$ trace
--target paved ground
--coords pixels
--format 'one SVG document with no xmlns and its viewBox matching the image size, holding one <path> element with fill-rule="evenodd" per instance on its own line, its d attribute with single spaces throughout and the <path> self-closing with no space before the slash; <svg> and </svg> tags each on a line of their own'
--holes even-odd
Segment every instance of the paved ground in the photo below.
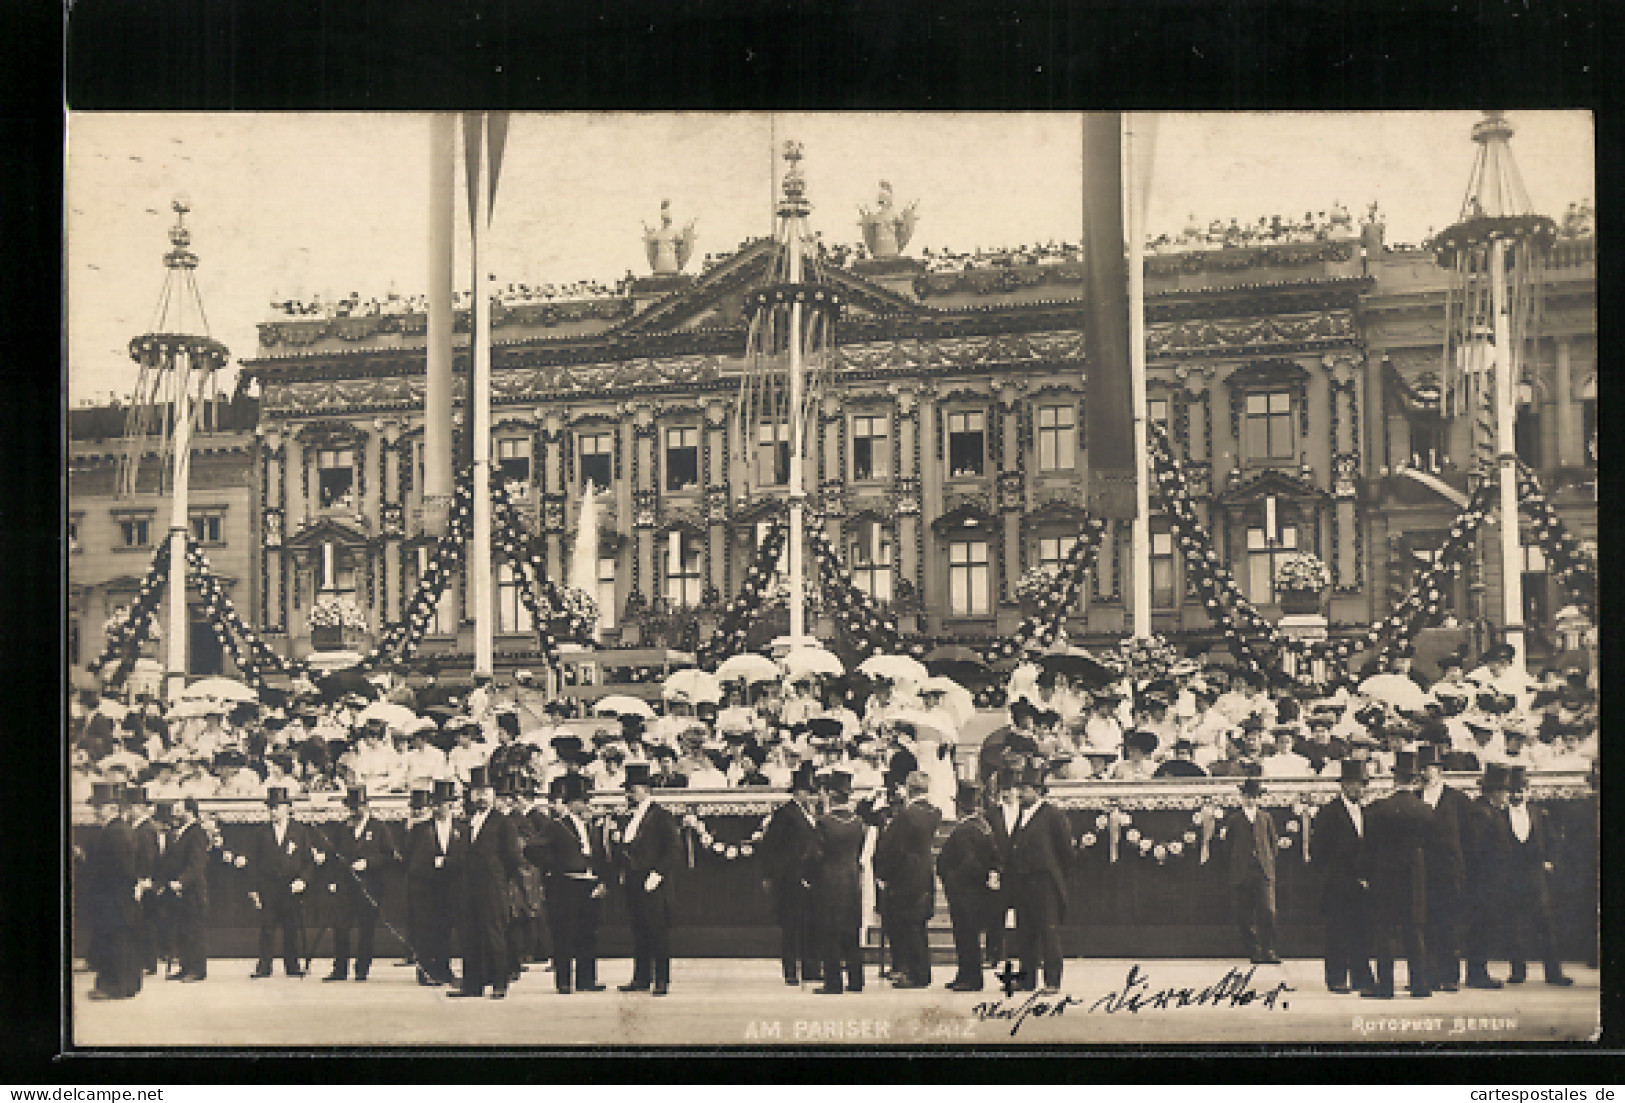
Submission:
<svg viewBox="0 0 1625 1103">
<path fill-rule="evenodd" d="M 776 960 L 696 959 L 674 961 L 672 991 L 665 999 L 613 990 L 631 974 L 628 960 L 601 962 L 607 992 L 559 996 L 542 966 L 533 966 L 505 1001 L 448 999 L 443 989 L 420 988 L 407 968 L 380 962 L 367 983 L 323 984 L 324 961 L 309 978 L 250 980 L 251 961 L 212 961 L 207 982 L 186 985 L 149 977 L 143 993 L 129 1001 L 89 1001 L 90 974 L 76 971 L 72 976 L 74 1037 L 80 1046 L 305 1046 L 696 1044 L 943 1044 L 1317 1041 L 1379 1043 L 1586 1039 L 1598 1028 L 1599 972 L 1571 966 L 1576 985 L 1563 990 L 1540 983 L 1538 967 L 1523 986 L 1384 1001 L 1328 993 L 1315 960 L 1256 967 L 1215 960 L 1069 960 L 1060 997 L 1002 996 L 991 974 L 985 993 L 953 993 L 942 988 L 952 969 L 936 968 L 937 987 L 901 992 L 872 979 L 866 992 L 833 997 L 784 986 Z"/>
</svg>

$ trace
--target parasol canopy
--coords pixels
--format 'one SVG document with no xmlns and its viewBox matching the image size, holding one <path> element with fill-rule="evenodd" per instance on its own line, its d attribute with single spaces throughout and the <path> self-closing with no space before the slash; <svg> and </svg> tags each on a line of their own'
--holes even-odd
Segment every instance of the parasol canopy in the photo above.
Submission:
<svg viewBox="0 0 1625 1103">
<path fill-rule="evenodd" d="M 939 662 L 963 662 L 981 666 L 986 666 L 985 658 L 972 648 L 962 645 L 945 644 L 935 647 L 924 655 L 924 662 L 929 666 Z"/>
<path fill-rule="evenodd" d="M 122 721 L 129 711 L 125 705 L 110 697 L 104 697 L 98 704 L 95 711 L 114 721 Z"/>
<path fill-rule="evenodd" d="M 872 678 L 923 683 L 931 676 L 924 665 L 912 657 L 899 655 L 877 655 L 864 660 L 858 669 Z"/>
<path fill-rule="evenodd" d="M 662 696 L 666 701 L 680 700 L 692 703 L 719 703 L 722 697 L 722 687 L 717 677 L 697 668 L 689 668 L 674 672 L 664 682 Z"/>
<path fill-rule="evenodd" d="M 779 668 L 773 661 L 761 655 L 753 653 L 744 653 L 732 656 L 723 662 L 716 671 L 716 678 L 721 682 L 741 680 L 750 683 L 779 680 L 780 674 Z"/>
<path fill-rule="evenodd" d="M 1082 649 L 1067 648 L 1048 652 L 1039 657 L 1039 665 L 1043 670 L 1052 674 L 1063 674 L 1074 683 L 1086 689 L 1102 688 L 1117 682 L 1121 675 L 1106 666 Z"/>
<path fill-rule="evenodd" d="M 256 702 L 260 699 L 256 691 L 241 682 L 225 677 L 211 676 L 192 684 L 180 692 L 179 698 L 183 700 L 192 699 L 208 699 L 237 702 Z"/>
<path fill-rule="evenodd" d="M 654 719 L 655 713 L 648 703 L 640 699 L 626 695 L 611 695 L 598 700 L 592 708 L 595 713 L 601 715 L 611 714 L 618 715 L 636 715 L 646 719 Z"/>
<path fill-rule="evenodd" d="M 351 668 L 330 673 L 320 678 L 317 683 L 317 687 L 325 701 L 334 701 L 352 693 L 357 694 L 369 700 L 375 700 L 381 696 L 379 688 L 358 669 Z"/>
<path fill-rule="evenodd" d="M 845 674 L 845 667 L 837 656 L 823 648 L 799 647 L 789 651 L 781 661 L 786 674 L 792 679 L 807 675 L 819 675 L 833 677 L 839 677 Z"/>
<path fill-rule="evenodd" d="M 1391 672 L 1372 675 L 1359 684 L 1359 692 L 1367 697 L 1387 703 L 1398 710 L 1411 711 L 1423 711 L 1431 699 L 1427 693 L 1405 675 Z"/>
<path fill-rule="evenodd" d="M 359 713 L 359 719 L 364 722 L 376 719 L 397 730 L 406 731 L 408 727 L 419 719 L 414 711 L 402 705 L 380 700 L 373 702 Z"/>
<path fill-rule="evenodd" d="M 918 709 L 903 709 L 886 716 L 885 722 L 889 724 L 905 724 L 913 727 L 918 738 L 933 739 L 943 742 L 953 742 L 956 734 L 945 726 L 944 718 Z"/>
<path fill-rule="evenodd" d="M 972 693 L 949 678 L 933 676 L 920 686 L 920 694 L 936 691 L 944 693 L 944 705 L 954 717 L 957 724 L 962 725 L 975 714 L 976 710 Z"/>
</svg>

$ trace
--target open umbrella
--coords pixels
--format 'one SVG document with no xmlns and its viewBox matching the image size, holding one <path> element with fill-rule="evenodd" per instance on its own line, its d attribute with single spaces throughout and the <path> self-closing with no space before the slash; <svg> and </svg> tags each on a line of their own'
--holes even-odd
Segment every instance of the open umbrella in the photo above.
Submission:
<svg viewBox="0 0 1625 1103">
<path fill-rule="evenodd" d="M 939 741 L 950 742 L 954 741 L 954 732 L 946 726 L 942 717 L 917 709 L 904 709 L 887 715 L 885 722 L 895 724 L 907 724 L 915 729 L 918 736 Z"/>
<path fill-rule="evenodd" d="M 924 665 L 912 657 L 897 655 L 877 655 L 864 660 L 857 669 L 873 678 L 883 678 L 893 681 L 925 682 L 930 676 Z"/>
<path fill-rule="evenodd" d="M 178 696 L 182 699 L 211 699 L 238 702 L 257 702 L 259 698 L 255 690 L 240 682 L 226 677 L 212 676 L 203 679 L 185 688 Z"/>
<path fill-rule="evenodd" d="M 320 678 L 316 684 L 324 700 L 335 701 L 351 693 L 359 694 L 370 701 L 378 698 L 381 694 L 379 688 L 368 679 L 360 670 L 352 668 L 333 672 Z"/>
<path fill-rule="evenodd" d="M 611 695 L 601 699 L 594 704 L 593 711 L 597 714 L 636 715 L 646 719 L 654 719 L 655 713 L 645 700 L 625 695 Z"/>
<path fill-rule="evenodd" d="M 167 716 L 172 719 L 184 719 L 204 716 L 210 710 L 219 711 L 219 706 L 209 701 L 198 699 L 178 700 L 175 705 L 167 710 Z"/>
<path fill-rule="evenodd" d="M 821 648 L 809 647 L 798 647 L 789 651 L 781 661 L 788 676 L 792 679 L 807 675 L 818 675 L 836 677 L 842 676 L 845 672 L 845 668 L 840 659 L 830 652 Z"/>
<path fill-rule="evenodd" d="M 1367 678 L 1359 684 L 1359 692 L 1375 700 L 1386 702 L 1398 710 L 1411 711 L 1422 711 L 1430 700 L 1429 695 L 1405 675 L 1396 673 L 1380 673 Z"/>
<path fill-rule="evenodd" d="M 999 680 L 997 675 L 983 662 L 979 660 L 974 663 L 957 659 L 946 659 L 932 660 L 928 659 L 925 664 L 932 677 L 944 677 L 966 687 L 983 687 Z"/>
<path fill-rule="evenodd" d="M 1098 689 L 1116 682 L 1121 676 L 1081 649 L 1070 648 L 1048 652 L 1039 657 L 1039 666 L 1048 673 L 1066 675 L 1069 680 L 1085 689 Z"/>
<path fill-rule="evenodd" d="M 976 711 L 972 694 L 966 689 L 950 679 L 939 676 L 933 676 L 920 686 L 920 694 L 937 691 L 944 693 L 944 705 L 954 717 L 957 723 L 963 725 Z"/>
<path fill-rule="evenodd" d="M 359 713 L 360 721 L 381 720 L 388 726 L 404 731 L 408 726 L 418 719 L 417 714 L 407 707 L 385 701 L 374 701 Z"/>
<path fill-rule="evenodd" d="M 962 645 L 944 644 L 934 648 L 923 657 L 928 667 L 940 662 L 962 662 L 982 666 L 987 665 L 981 655 L 973 649 Z"/>
<path fill-rule="evenodd" d="M 116 722 L 123 720 L 129 710 L 125 705 L 110 697 L 103 697 L 97 706 L 96 711 L 101 714 Z"/>
<path fill-rule="evenodd" d="M 673 673 L 664 682 L 662 694 L 664 700 L 682 700 L 692 703 L 719 703 L 722 697 L 722 689 L 717 677 L 697 668 L 687 668 Z"/>
<path fill-rule="evenodd" d="M 780 676 L 779 668 L 773 661 L 761 655 L 753 653 L 744 653 L 732 656 L 723 662 L 716 671 L 716 677 L 721 682 L 740 680 L 750 683 L 777 680 Z"/>
</svg>

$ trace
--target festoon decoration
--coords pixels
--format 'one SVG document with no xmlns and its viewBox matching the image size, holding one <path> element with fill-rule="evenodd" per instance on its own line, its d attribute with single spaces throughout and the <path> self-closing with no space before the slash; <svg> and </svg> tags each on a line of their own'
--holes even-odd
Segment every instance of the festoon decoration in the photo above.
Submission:
<svg viewBox="0 0 1625 1103">
<path fill-rule="evenodd" d="M 263 688 L 266 673 L 273 672 L 296 676 L 307 672 L 303 663 L 281 656 L 247 625 L 235 608 L 202 549 L 189 534 L 186 553 L 190 579 L 196 586 L 202 599 L 204 613 L 211 630 L 246 682 L 255 689 Z"/>
<path fill-rule="evenodd" d="M 704 670 L 712 671 L 725 659 L 744 650 L 749 631 L 761 618 L 765 605 L 764 597 L 771 584 L 788 535 L 788 527 L 784 519 L 776 518 L 770 524 L 735 598 L 725 606 L 714 635 L 697 650 L 697 661 Z"/>
<path fill-rule="evenodd" d="M 807 527 L 808 539 L 816 566 L 825 608 L 863 654 L 898 654 L 903 646 L 895 617 L 881 610 L 873 598 L 855 585 L 850 572 L 824 533 L 820 518 Z M 913 648 L 923 654 L 923 646 L 916 642 Z"/>
<path fill-rule="evenodd" d="M 135 598 L 120 621 L 110 626 L 103 650 L 87 669 L 93 674 L 98 674 L 117 659 L 117 665 L 105 680 L 116 687 L 128 677 L 138 656 L 140 644 L 156 636 L 156 616 L 169 573 L 170 541 L 165 539 L 155 549 L 152 561 L 141 581 Z"/>
<path fill-rule="evenodd" d="M 493 536 L 497 549 L 512 566 L 518 579 L 520 598 L 529 611 L 548 666 L 555 668 L 560 666 L 557 633 L 562 631 L 569 641 L 585 645 L 591 643 L 598 614 L 595 600 L 578 590 L 562 588 L 546 577 L 543 554 L 528 537 L 499 473 L 495 473 L 492 482 L 493 506 Z"/>
<path fill-rule="evenodd" d="M 1051 573 L 1047 585 L 1041 587 L 1034 598 L 1035 610 L 1023 618 L 1012 636 L 996 641 L 983 652 L 989 662 L 1016 656 L 1031 647 L 1046 647 L 1058 641 L 1067 611 L 1076 607 L 1088 573 L 1095 564 L 1106 529 L 1104 522 L 1092 517 L 1085 520 L 1083 528 L 1058 570 Z"/>
<path fill-rule="evenodd" d="M 363 659 L 360 665 L 366 671 L 387 663 L 403 662 L 415 654 L 436 614 L 436 608 L 448 582 L 461 565 L 472 527 L 471 470 L 464 467 L 455 483 L 453 500 L 446 533 L 437 542 L 427 560 L 416 589 L 407 604 L 403 621 L 385 631 L 377 644 Z"/>
<path fill-rule="evenodd" d="M 1520 461 L 1518 495 L 1521 509 L 1530 518 L 1532 534 L 1549 561 L 1552 575 L 1582 612 L 1596 624 L 1597 568 L 1595 558 L 1587 552 L 1559 518 L 1531 469 Z"/>
</svg>

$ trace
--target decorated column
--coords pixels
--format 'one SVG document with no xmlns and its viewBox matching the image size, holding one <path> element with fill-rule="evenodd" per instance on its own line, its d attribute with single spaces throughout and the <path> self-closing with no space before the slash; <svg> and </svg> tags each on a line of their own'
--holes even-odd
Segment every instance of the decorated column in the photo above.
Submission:
<svg viewBox="0 0 1625 1103">
<path fill-rule="evenodd" d="M 284 631 L 287 621 L 283 542 L 286 513 L 286 466 L 287 444 L 280 430 L 273 428 L 264 435 L 265 462 L 263 491 L 265 504 L 262 521 L 264 551 L 263 584 L 263 627 L 270 632 Z"/>
<path fill-rule="evenodd" d="M 727 565 L 728 555 L 726 522 L 729 502 L 728 441 L 728 423 L 727 408 L 720 402 L 708 402 L 705 408 L 705 431 L 707 435 L 705 483 L 706 492 L 708 584 L 720 595 L 727 595 Z"/>
<path fill-rule="evenodd" d="M 567 482 L 564 461 L 565 431 L 561 415 L 555 411 L 542 415 L 540 475 L 534 478 L 542 492 L 542 529 L 545 534 L 545 561 L 548 578 L 559 579 L 564 577 L 563 533 L 565 525 L 565 504 L 572 494 Z"/>
<path fill-rule="evenodd" d="M 822 505 L 825 511 L 825 534 L 832 548 L 839 550 L 843 545 L 843 530 L 845 474 L 845 462 L 842 445 L 844 434 L 844 415 L 839 396 L 829 394 L 822 399 L 819 421 L 823 461 L 821 467 Z"/>
<path fill-rule="evenodd" d="M 998 389 L 998 401 L 995 406 L 1000 428 L 1000 459 L 997 494 L 997 508 L 1001 517 L 1002 545 L 1000 559 L 1000 576 L 1003 601 L 1016 602 L 1015 587 L 1022 573 L 1020 536 L 1021 520 L 1025 505 L 1019 407 L 1020 392 L 1015 384 L 1008 382 Z"/>
<path fill-rule="evenodd" d="M 898 561 L 902 578 L 909 579 L 923 599 L 926 592 L 927 581 L 919 556 L 921 488 L 919 427 L 921 416 L 920 396 L 913 388 L 903 387 L 897 394 L 897 419 L 898 463 L 895 469 L 898 473 L 895 483 L 898 543 Z"/>
<path fill-rule="evenodd" d="M 645 600 L 651 602 L 660 589 L 655 557 L 654 534 L 658 513 L 658 486 L 659 480 L 657 439 L 659 430 L 652 407 L 645 402 L 633 407 L 632 433 L 635 482 L 632 506 L 634 581 Z"/>
<path fill-rule="evenodd" d="M 381 625 L 386 627 L 400 622 L 403 612 L 404 591 L 401 541 L 404 535 L 404 514 L 400 447 L 401 425 L 391 420 L 383 425 L 381 445 L 384 451 L 384 477 L 381 492 L 380 530 L 383 538 Z"/>
</svg>

